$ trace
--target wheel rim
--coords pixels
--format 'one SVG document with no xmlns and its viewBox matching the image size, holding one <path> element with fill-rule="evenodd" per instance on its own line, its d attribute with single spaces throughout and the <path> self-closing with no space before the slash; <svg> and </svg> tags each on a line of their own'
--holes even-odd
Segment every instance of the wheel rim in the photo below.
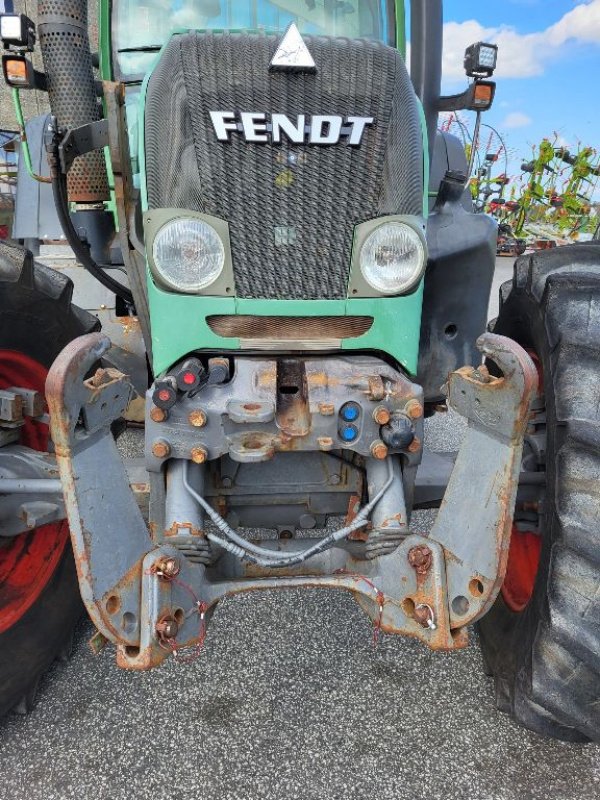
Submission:
<svg viewBox="0 0 600 800">
<path fill-rule="evenodd" d="M 521 531 L 513 524 L 506 574 L 501 590 L 505 602 L 511 610 L 520 613 L 525 609 L 532 597 L 539 565 L 542 543 L 539 533 L 531 531 Z"/>
<path fill-rule="evenodd" d="M 62 556 L 69 537 L 68 523 L 64 520 L 56 523 L 51 523 L 8 539 L 4 544 L 0 544 L 0 634 L 10 628 L 22 617 L 38 598 L 54 573 Z M 43 394 L 48 369 L 37 361 L 22 353 L 8 350 L 0 350 L 0 390 L 15 386 L 32 389 Z M 38 451 L 47 451 L 49 437 L 48 425 L 27 418 L 21 432 L 21 444 Z"/>
<path fill-rule="evenodd" d="M 539 567 L 542 545 L 542 538 L 539 532 L 531 530 L 521 530 L 513 523 L 505 578 L 501 590 L 504 601 L 511 610 L 518 613 L 523 612 L 529 603 L 533 594 Z M 536 353 L 529 351 L 538 372 L 539 387 L 543 389 L 543 369 L 539 358 Z"/>
</svg>

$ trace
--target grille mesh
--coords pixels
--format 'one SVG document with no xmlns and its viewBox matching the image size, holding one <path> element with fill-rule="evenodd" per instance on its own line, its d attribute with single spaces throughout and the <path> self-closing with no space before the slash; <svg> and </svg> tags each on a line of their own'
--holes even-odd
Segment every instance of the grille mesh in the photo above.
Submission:
<svg viewBox="0 0 600 800">
<path fill-rule="evenodd" d="M 238 337 L 244 339 L 302 340 L 343 339 L 360 337 L 372 327 L 373 318 L 366 316 L 324 317 L 265 317 L 250 315 L 215 315 L 207 318 L 207 323 L 213 332 L 224 337 Z"/>
<path fill-rule="evenodd" d="M 170 207 L 194 209 L 229 221 L 237 296 L 245 297 L 308 299 L 346 297 L 354 225 L 386 213 L 422 214 L 422 145 L 418 112 L 408 73 L 398 52 L 371 41 L 305 37 L 317 66 L 317 73 L 269 72 L 269 65 L 280 37 L 243 34 L 191 34 L 173 37 L 149 80 L 146 103 L 145 140 L 149 208 Z M 294 119 L 301 113 L 373 116 L 377 124 L 367 129 L 360 147 L 349 147 L 344 141 L 332 146 L 250 144 L 235 132 L 228 143 L 217 141 L 210 119 L 209 111 L 246 111 L 283 113 Z M 295 242 L 283 245 L 277 242 L 275 229 L 294 230 Z"/>
</svg>

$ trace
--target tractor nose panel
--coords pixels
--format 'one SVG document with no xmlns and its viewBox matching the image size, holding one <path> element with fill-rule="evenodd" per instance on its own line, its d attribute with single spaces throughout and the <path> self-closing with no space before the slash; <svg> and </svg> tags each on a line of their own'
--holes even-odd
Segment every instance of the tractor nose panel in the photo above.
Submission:
<svg viewBox="0 0 600 800">
<path fill-rule="evenodd" d="M 173 35 L 149 78 L 145 109 L 146 180 L 149 208 L 180 208 L 212 215 L 229 223 L 237 296 L 247 298 L 293 299 L 346 299 L 354 226 L 363 221 L 388 214 L 421 215 L 423 190 L 422 136 L 416 98 L 402 58 L 397 51 L 374 41 L 305 37 L 317 69 L 307 72 L 272 70 L 270 64 L 281 37 L 220 33 Z"/>
</svg>

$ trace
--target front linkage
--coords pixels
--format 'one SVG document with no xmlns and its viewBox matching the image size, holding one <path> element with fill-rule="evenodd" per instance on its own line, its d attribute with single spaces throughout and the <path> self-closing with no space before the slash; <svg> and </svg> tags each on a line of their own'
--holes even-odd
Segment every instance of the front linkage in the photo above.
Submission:
<svg viewBox="0 0 600 800">
<path fill-rule="evenodd" d="M 468 428 L 459 452 L 433 529 L 428 536 L 408 533 L 402 481 L 396 459 L 367 459 L 369 502 L 352 522 L 321 546 L 310 540 L 314 556 L 298 558 L 298 541 L 277 542 L 277 548 L 289 554 L 287 561 L 271 562 L 237 546 L 227 535 L 226 526 L 204 500 L 205 510 L 217 524 L 217 533 L 198 531 L 200 538 L 207 537 L 237 558 L 224 558 L 218 574 L 196 559 L 187 558 L 159 532 L 148 530 L 133 494 L 109 426 L 125 409 L 130 391 L 127 377 L 113 370 L 101 370 L 92 378 L 85 377 L 111 346 L 108 337 L 90 333 L 67 346 L 51 368 L 46 387 L 52 432 L 65 498 L 82 597 L 98 632 L 117 645 L 119 666 L 145 670 L 159 664 L 171 652 L 179 653 L 202 643 L 210 614 L 221 597 L 249 590 L 300 587 L 345 589 L 352 593 L 379 630 L 417 637 L 434 649 L 455 649 L 467 644 L 466 626 L 483 615 L 494 601 L 504 578 L 522 453 L 523 437 L 537 380 L 536 369 L 526 352 L 510 339 L 486 333 L 478 341 L 479 350 L 500 369 L 502 377 L 491 377 L 485 367 L 465 367 L 450 374 L 446 392 L 449 405 L 468 420 Z M 346 535 L 366 525 L 370 518 L 374 530 L 400 524 L 399 546 L 383 555 L 359 559 L 347 544 Z M 179 476 L 196 508 L 203 502 L 200 488 L 192 486 L 188 461 L 182 462 Z"/>
</svg>

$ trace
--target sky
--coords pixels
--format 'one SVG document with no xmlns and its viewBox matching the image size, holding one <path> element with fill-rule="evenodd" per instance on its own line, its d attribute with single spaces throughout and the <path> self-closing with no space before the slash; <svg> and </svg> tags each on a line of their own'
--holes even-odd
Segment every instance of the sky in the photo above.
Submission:
<svg viewBox="0 0 600 800">
<path fill-rule="evenodd" d="M 497 128 L 506 140 L 510 156 L 509 175 L 519 169 L 520 161 L 531 157 L 531 146 L 546 136 L 560 135 L 559 143 L 575 148 L 578 140 L 600 151 L 600 0 L 494 0 L 478 3 L 471 0 L 444 0 L 444 40 L 443 89 L 445 93 L 455 93 L 466 85 L 463 67 L 464 50 L 468 44 L 479 41 L 498 43 L 497 92 L 493 108 L 483 116 L 483 121 Z M 484 129 L 481 142 L 486 143 L 489 132 Z"/>
</svg>

